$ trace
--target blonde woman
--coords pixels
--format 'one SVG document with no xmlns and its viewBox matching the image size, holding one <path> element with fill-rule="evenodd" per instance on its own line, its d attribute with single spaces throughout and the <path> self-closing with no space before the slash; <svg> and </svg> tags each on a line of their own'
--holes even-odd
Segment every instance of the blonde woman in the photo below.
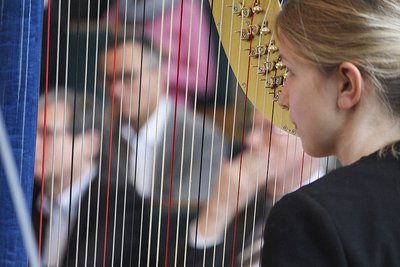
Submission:
<svg viewBox="0 0 400 267">
<path fill-rule="evenodd" d="M 283 60 L 288 69 L 287 78 L 279 100 L 281 106 L 288 109 L 304 148 L 310 155 L 318 157 L 334 155 L 339 159 L 343 166 L 311 184 L 283 197 L 272 210 L 267 221 L 264 235 L 263 266 L 400 266 L 400 71 L 400 1 L 396 0 L 287 0 L 278 18 L 275 31 Z"/>
</svg>

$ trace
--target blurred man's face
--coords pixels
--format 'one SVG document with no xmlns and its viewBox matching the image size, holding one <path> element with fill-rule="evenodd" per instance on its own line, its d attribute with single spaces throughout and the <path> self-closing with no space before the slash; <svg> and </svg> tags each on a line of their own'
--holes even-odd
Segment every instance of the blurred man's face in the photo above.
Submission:
<svg viewBox="0 0 400 267">
<path fill-rule="evenodd" d="M 63 138 L 64 125 L 66 125 L 64 119 L 64 108 L 65 106 L 63 102 L 57 102 L 57 108 L 55 102 L 51 102 L 47 104 L 46 123 L 46 127 L 44 124 L 44 105 L 39 107 L 38 114 L 38 119 L 36 145 L 35 162 L 34 172 L 35 180 L 40 183 L 42 176 L 42 163 L 44 167 L 43 172 L 45 184 L 50 184 L 53 175 L 54 173 L 55 188 L 60 186 L 59 182 L 64 173 L 64 182 L 71 180 L 69 176 L 71 169 L 72 143 L 72 133 L 68 126 L 65 126 L 65 134 Z M 71 117 L 67 116 L 65 120 L 69 121 Z M 46 133 L 46 138 L 44 141 L 44 130 Z"/>
<path fill-rule="evenodd" d="M 136 128 L 139 122 L 139 128 L 146 122 L 148 117 L 156 109 L 158 94 L 158 70 L 155 68 L 149 68 L 150 61 L 145 55 L 143 59 L 143 64 L 141 64 L 141 45 L 126 42 L 124 50 L 124 45 L 120 45 L 115 51 L 115 78 L 114 91 L 115 103 L 119 110 L 121 104 L 122 108 L 122 116 L 125 121 L 130 120 L 132 127 Z M 104 71 L 104 64 L 106 64 L 106 89 L 111 96 L 112 91 L 114 70 L 114 49 L 109 49 L 106 55 L 101 58 L 102 65 Z"/>
</svg>

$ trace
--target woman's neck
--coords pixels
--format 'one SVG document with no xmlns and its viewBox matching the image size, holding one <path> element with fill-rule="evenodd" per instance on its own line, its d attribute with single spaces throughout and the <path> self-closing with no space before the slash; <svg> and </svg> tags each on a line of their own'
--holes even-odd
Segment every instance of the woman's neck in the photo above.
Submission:
<svg viewBox="0 0 400 267">
<path fill-rule="evenodd" d="M 336 154 L 340 162 L 344 165 L 349 165 L 360 159 L 361 157 L 369 155 L 394 142 L 400 140 L 400 121 L 386 120 L 384 118 L 373 122 L 368 122 L 368 120 L 362 121 L 359 123 L 358 127 L 353 127 L 353 129 L 348 129 L 349 135 L 343 134 L 341 142 L 337 149 Z"/>
</svg>

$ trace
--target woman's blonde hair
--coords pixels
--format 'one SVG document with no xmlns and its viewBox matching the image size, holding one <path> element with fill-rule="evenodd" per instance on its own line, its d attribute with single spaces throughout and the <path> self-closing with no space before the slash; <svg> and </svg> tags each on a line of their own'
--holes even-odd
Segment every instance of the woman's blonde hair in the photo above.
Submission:
<svg viewBox="0 0 400 267">
<path fill-rule="evenodd" d="M 353 62 L 362 72 L 378 89 L 377 93 L 392 115 L 400 117 L 400 0 L 286 0 L 282 10 L 276 20 L 275 33 L 278 40 L 282 40 L 282 36 L 298 50 L 299 56 L 317 64 L 323 72 L 328 74 L 334 70 L 343 62 Z"/>
</svg>

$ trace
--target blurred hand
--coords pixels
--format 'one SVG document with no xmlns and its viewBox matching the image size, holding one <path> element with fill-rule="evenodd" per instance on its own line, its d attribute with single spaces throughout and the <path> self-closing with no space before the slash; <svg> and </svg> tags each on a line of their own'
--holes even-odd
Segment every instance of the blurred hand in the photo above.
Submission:
<svg viewBox="0 0 400 267">
<path fill-rule="evenodd" d="M 300 139 L 274 126 L 267 120 L 260 116 L 255 116 L 254 129 L 247 134 L 245 139 L 246 149 L 231 161 L 225 160 L 221 163 L 221 171 L 215 185 L 207 207 L 203 207 L 200 213 L 199 220 L 199 234 L 204 237 L 213 238 L 217 238 L 223 235 L 226 224 L 231 222 L 236 213 L 236 204 L 239 210 L 245 207 L 247 200 L 250 201 L 258 190 L 262 187 L 266 186 L 268 195 L 273 203 L 280 199 L 283 195 L 308 182 L 311 175 L 318 171 L 319 167 L 318 160 L 312 158 L 304 153 Z"/>
</svg>

